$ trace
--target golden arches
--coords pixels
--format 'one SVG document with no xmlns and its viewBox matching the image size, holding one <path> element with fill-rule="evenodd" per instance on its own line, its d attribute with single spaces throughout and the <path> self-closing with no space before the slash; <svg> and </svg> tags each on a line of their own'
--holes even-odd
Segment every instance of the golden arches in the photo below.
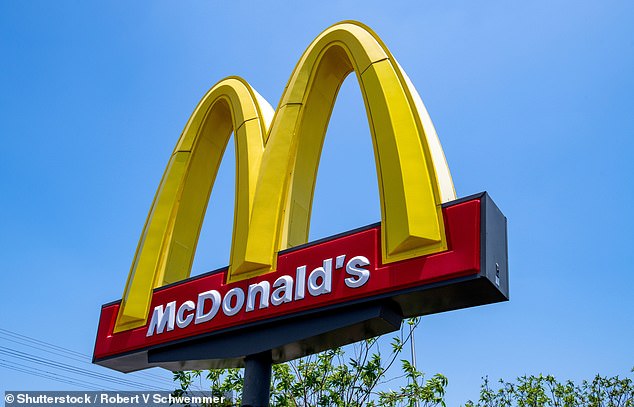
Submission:
<svg viewBox="0 0 634 407">
<path fill-rule="evenodd" d="M 343 22 L 330 27 L 314 40 L 302 56 L 291 76 L 269 129 L 271 107 L 240 78 L 228 78 L 218 83 L 202 99 L 185 128 L 163 177 L 143 232 L 126 286 L 115 331 L 125 330 L 146 324 L 152 289 L 188 277 L 208 198 L 230 133 L 235 130 L 237 170 L 234 226 L 228 282 L 238 281 L 273 270 L 279 250 L 306 242 L 316 175 L 324 137 L 339 87 L 350 72 L 355 71 L 363 95 L 373 140 L 381 204 L 383 261 L 391 262 L 440 251 L 447 248 L 440 204 L 456 198 L 453 185 L 440 143 L 422 102 L 409 80 L 380 39 L 368 28 L 356 22 Z"/>
</svg>

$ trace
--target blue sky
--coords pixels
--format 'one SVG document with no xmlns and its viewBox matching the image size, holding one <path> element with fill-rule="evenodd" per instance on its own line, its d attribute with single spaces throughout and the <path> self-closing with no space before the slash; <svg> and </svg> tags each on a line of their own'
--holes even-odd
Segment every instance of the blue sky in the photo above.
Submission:
<svg viewBox="0 0 634 407">
<path fill-rule="evenodd" d="M 242 75 L 275 107 L 296 61 L 312 39 L 328 26 L 345 18 L 363 21 L 380 35 L 417 87 L 431 115 L 444 148 L 459 197 L 487 190 L 508 218 L 511 302 L 425 317 L 416 334 L 418 365 L 429 374 L 443 373 L 450 379 L 448 405 L 456 405 L 476 396 L 482 376 L 510 379 L 521 374 L 553 373 L 561 379 L 579 380 L 596 374 L 625 375 L 634 367 L 634 284 L 633 269 L 634 217 L 631 213 L 634 190 L 634 3 L 629 1 L 443 2 L 210 2 L 17 2 L 1 1 L 0 6 L 0 133 L 2 140 L 0 215 L 1 294 L 0 325 L 5 329 L 90 355 L 101 304 L 120 298 L 147 211 L 170 154 L 187 119 L 206 90 L 227 75 Z M 326 236 L 380 220 L 379 205 L 368 127 L 358 87 L 351 76 L 344 84 L 329 127 L 314 202 L 311 239 Z M 211 199 L 194 266 L 195 274 L 228 264 L 233 204 L 233 160 L 230 147 Z M 68 389 L 72 386 L 0 367 L 0 389 Z M 355 202 L 335 201 L 333 192 L 352 183 L 360 186 Z M 0 346 L 29 351 L 18 344 L 0 339 Z M 342 168 L 341 163 L 352 155 L 358 158 Z"/>
</svg>

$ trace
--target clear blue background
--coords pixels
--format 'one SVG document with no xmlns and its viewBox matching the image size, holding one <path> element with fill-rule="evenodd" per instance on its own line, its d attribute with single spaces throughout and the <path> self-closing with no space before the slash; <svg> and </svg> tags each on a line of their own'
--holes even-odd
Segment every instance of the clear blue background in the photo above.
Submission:
<svg viewBox="0 0 634 407">
<path fill-rule="evenodd" d="M 448 405 L 456 405 L 476 396 L 483 376 L 511 379 L 522 374 L 552 373 L 561 379 L 591 378 L 594 374 L 625 375 L 634 365 L 633 229 L 632 202 L 634 198 L 634 2 L 614 1 L 277 2 L 161 1 L 99 3 L 76 1 L 9 2 L 0 1 L 0 134 L 2 141 L 0 168 L 0 325 L 5 329 L 85 353 L 91 354 L 101 304 L 120 298 L 147 211 L 170 154 L 187 119 L 206 90 L 227 75 L 242 75 L 275 107 L 293 67 L 311 40 L 330 24 L 351 18 L 370 25 L 383 39 L 418 88 L 441 138 L 459 197 L 487 190 L 508 218 L 511 302 L 425 317 L 415 335 L 419 367 L 429 374 L 441 372 L 450 378 Z M 322 237 L 380 220 L 380 211 L 369 132 L 358 85 L 351 76 L 342 89 L 327 135 L 314 205 L 311 238 Z M 233 204 L 234 162 L 230 147 L 212 195 L 194 267 L 195 274 L 228 264 Z M 69 389 L 74 387 L 0 367 L 0 389 Z M 0 345 L 29 352 L 34 350 L 0 339 Z M 354 200 L 341 198 L 353 184 L 358 192 Z"/>
</svg>

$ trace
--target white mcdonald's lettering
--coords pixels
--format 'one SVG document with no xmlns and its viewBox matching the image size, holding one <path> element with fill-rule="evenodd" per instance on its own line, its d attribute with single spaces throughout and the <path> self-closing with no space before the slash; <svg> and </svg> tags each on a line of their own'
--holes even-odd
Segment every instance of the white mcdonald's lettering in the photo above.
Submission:
<svg viewBox="0 0 634 407">
<path fill-rule="evenodd" d="M 166 305 L 165 310 L 162 304 L 154 308 L 147 336 L 151 336 L 153 333 L 155 331 L 160 334 L 167 328 L 168 332 L 169 331 L 173 330 L 175 325 L 175 313 L 176 301 L 172 301 Z"/>
<path fill-rule="evenodd" d="M 368 280 L 370 276 L 369 270 L 362 268 L 369 265 L 368 259 L 362 256 L 356 256 L 351 259 L 346 266 L 346 273 L 353 277 L 347 277 L 344 281 L 347 286 L 351 288 L 357 288 L 363 286 Z"/>
<path fill-rule="evenodd" d="M 329 258 L 322 262 L 322 266 L 314 268 L 307 276 L 305 265 L 297 267 L 295 279 L 289 275 L 284 275 L 277 278 L 272 286 L 274 290 L 271 293 L 271 284 L 267 281 L 262 281 L 248 285 L 246 295 L 242 288 L 234 287 L 228 290 L 223 296 L 218 290 L 210 290 L 198 294 L 197 301 L 187 300 L 183 302 L 177 308 L 177 301 L 172 301 L 164 305 L 154 306 L 146 335 L 148 337 L 178 328 L 183 329 L 190 325 L 192 321 L 196 324 L 206 323 L 213 320 L 221 308 L 223 313 L 228 317 L 234 316 L 241 312 L 252 312 L 268 308 L 269 305 L 276 306 L 304 299 L 307 290 L 309 295 L 314 297 L 332 293 L 333 259 Z M 348 261 L 345 267 L 344 283 L 347 287 L 355 289 L 363 286 L 369 281 L 370 272 L 366 267 L 371 264 L 365 256 L 355 256 Z M 336 268 L 342 268 L 343 264 L 339 265 L 339 260 L 346 256 L 338 256 Z"/>
<path fill-rule="evenodd" d="M 211 290 L 206 292 L 205 292 L 198 295 L 198 300 L 197 304 L 196 313 L 195 324 L 199 324 L 211 320 L 216 315 L 220 307 L 221 300 L 221 296 L 219 292 L 215 290 Z M 210 300 L 212 305 L 210 310 L 206 313 L 204 313 L 205 301 Z"/>
</svg>

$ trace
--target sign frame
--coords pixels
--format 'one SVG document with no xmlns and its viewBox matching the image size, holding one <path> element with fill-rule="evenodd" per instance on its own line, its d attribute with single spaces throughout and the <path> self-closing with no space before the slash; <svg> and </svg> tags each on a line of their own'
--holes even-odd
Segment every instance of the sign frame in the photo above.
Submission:
<svg viewBox="0 0 634 407">
<path fill-rule="evenodd" d="M 158 366 L 171 370 L 183 370 L 243 367 L 247 356 L 269 351 L 272 363 L 280 363 L 334 347 L 341 346 L 369 337 L 398 330 L 404 318 L 426 315 L 509 300 L 507 237 L 507 220 L 487 193 L 485 192 L 443 204 L 443 209 L 476 202 L 479 206 L 478 212 L 479 228 L 477 237 L 479 241 L 478 264 L 471 270 L 458 277 L 447 278 L 420 285 L 367 297 L 252 322 L 104 357 L 95 357 L 92 362 L 123 372 L 128 372 Z M 308 249 L 342 238 L 378 228 L 381 224 L 373 224 L 284 251 L 279 255 Z M 196 281 L 225 270 L 220 269 L 173 284 L 169 288 Z M 104 336 L 102 322 L 97 342 L 109 335 L 122 335 L 111 332 Z M 104 305 L 103 310 L 119 303 L 115 302 Z M 404 268 L 403 272 L 407 272 L 407 266 L 399 266 Z"/>
</svg>

